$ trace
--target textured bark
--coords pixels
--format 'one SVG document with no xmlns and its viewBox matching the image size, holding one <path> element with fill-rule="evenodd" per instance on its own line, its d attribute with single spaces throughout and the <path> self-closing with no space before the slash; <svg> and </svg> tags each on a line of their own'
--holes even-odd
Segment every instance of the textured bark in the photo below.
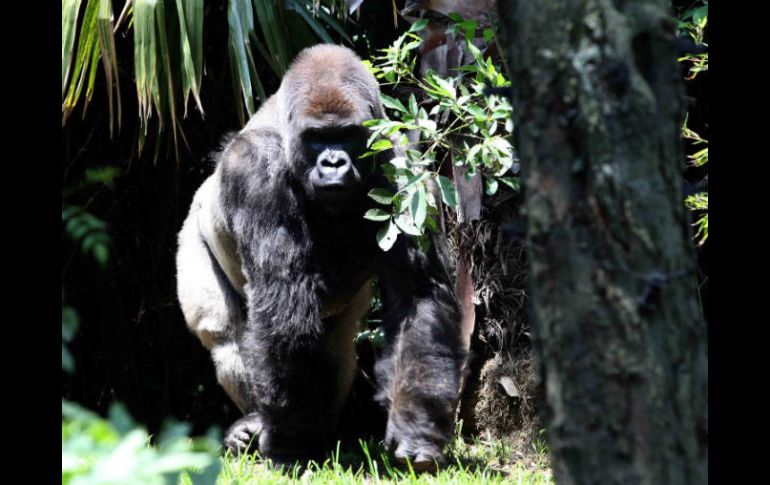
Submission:
<svg viewBox="0 0 770 485">
<path fill-rule="evenodd" d="M 707 330 L 697 305 L 692 247 L 682 199 L 680 130 L 683 113 L 683 94 L 674 43 L 676 25 L 665 0 L 508 0 L 499 2 L 511 69 L 517 147 L 521 161 L 528 227 L 532 323 L 536 351 L 546 394 L 545 419 L 556 479 L 559 484 L 707 484 L 707 421 L 708 405 Z"/>
</svg>

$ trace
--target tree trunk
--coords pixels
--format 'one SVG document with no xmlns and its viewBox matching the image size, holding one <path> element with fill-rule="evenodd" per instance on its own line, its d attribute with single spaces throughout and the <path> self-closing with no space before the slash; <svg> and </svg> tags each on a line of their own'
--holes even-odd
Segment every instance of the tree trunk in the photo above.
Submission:
<svg viewBox="0 0 770 485">
<path fill-rule="evenodd" d="M 561 484 L 707 484 L 707 420 L 708 406 L 707 329 L 696 300 L 694 256 L 682 196 L 680 129 L 683 117 L 683 94 L 675 47 L 676 23 L 665 0 L 501 0 L 500 7 L 510 65 L 518 153 L 521 161 L 528 230 L 531 319 L 540 371 L 545 387 L 545 421 L 556 481 Z"/>
</svg>

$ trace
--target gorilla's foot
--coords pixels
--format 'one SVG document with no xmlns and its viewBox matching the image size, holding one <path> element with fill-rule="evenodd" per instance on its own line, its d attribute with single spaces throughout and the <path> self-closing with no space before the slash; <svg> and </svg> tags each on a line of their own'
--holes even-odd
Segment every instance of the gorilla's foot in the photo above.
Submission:
<svg viewBox="0 0 770 485">
<path fill-rule="evenodd" d="M 256 451 L 258 447 L 260 435 L 263 430 L 263 423 L 261 417 L 256 414 L 251 414 L 239 419 L 232 424 L 226 432 L 223 442 L 225 449 L 229 450 L 236 455 L 250 451 Z"/>
</svg>

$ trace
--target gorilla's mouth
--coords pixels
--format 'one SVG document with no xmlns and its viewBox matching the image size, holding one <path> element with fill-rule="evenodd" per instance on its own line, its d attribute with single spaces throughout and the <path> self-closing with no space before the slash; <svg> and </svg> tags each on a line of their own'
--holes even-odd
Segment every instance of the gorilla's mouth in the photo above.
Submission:
<svg viewBox="0 0 770 485">
<path fill-rule="evenodd" d="M 334 181 L 324 181 L 314 184 L 314 198 L 316 202 L 329 208 L 334 208 L 347 201 L 355 190 L 356 184 L 348 181 L 336 180 Z"/>
<path fill-rule="evenodd" d="M 317 194 L 317 199 L 322 202 L 340 202 L 348 199 L 354 191 L 352 186 L 346 185 L 329 185 L 327 186 L 319 187 L 316 192 Z"/>
<path fill-rule="evenodd" d="M 352 188 L 352 184 L 340 181 L 336 181 L 331 183 L 325 183 L 317 185 L 316 188 L 317 190 L 324 191 L 332 193 L 347 192 Z"/>
<path fill-rule="evenodd" d="M 347 200 L 359 185 L 354 169 L 350 169 L 333 173 L 321 173 L 316 169 L 311 172 L 310 177 L 310 181 L 313 188 L 314 198 L 319 202 L 323 204 L 334 204 Z"/>
</svg>

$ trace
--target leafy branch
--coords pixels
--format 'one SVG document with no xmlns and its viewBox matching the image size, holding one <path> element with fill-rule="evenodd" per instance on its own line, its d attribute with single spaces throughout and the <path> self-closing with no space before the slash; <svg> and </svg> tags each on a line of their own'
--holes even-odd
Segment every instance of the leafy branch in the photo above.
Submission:
<svg viewBox="0 0 770 485">
<path fill-rule="evenodd" d="M 458 196 L 453 181 L 439 173 L 444 162 L 450 159 L 455 165 L 465 166 L 469 177 L 483 176 L 486 182 L 486 194 L 496 194 L 500 183 L 518 191 L 518 178 L 509 175 L 514 162 L 513 149 L 509 141 L 513 128 L 511 117 L 512 108 L 507 97 L 485 94 L 488 87 L 506 87 L 509 83 L 498 66 L 472 43 L 477 23 L 453 16 L 454 23 L 448 28 L 449 33 L 465 34 L 465 47 L 472 55 L 474 62 L 456 69 L 456 76 L 444 78 L 429 70 L 422 79 L 415 75 L 416 51 L 423 40 L 415 33 L 425 28 L 427 20 L 418 21 L 389 47 L 380 51 L 381 55 L 373 57 L 368 66 L 377 78 L 385 81 L 383 85 L 400 86 L 423 93 L 424 99 L 419 102 L 413 91 L 405 101 L 382 94 L 383 105 L 390 111 L 391 119 L 375 119 L 364 123 L 373 132 L 367 143 L 367 156 L 395 148 L 398 155 L 380 168 L 386 178 L 399 189 L 394 193 L 382 188 L 373 189 L 368 196 L 385 207 L 369 210 L 363 217 L 385 223 L 376 236 L 382 250 L 390 250 L 400 232 L 415 237 L 421 246 L 428 245 L 427 230 L 438 231 L 439 197 L 446 206 L 456 209 Z M 485 29 L 484 37 L 488 42 L 494 33 Z M 405 131 L 417 134 L 410 143 Z"/>
<path fill-rule="evenodd" d="M 708 24 L 708 0 L 699 0 L 693 6 L 682 13 L 679 23 L 679 31 L 689 35 L 694 43 L 708 47 L 705 41 L 706 28 Z M 684 203 L 689 210 L 701 212 L 693 225 L 696 229 L 695 237 L 698 241 L 698 245 L 704 244 L 708 238 L 708 193 L 705 191 L 686 197 Z M 708 141 L 688 127 L 688 121 L 686 117 L 682 129 L 682 138 L 691 141 L 693 146 L 704 146 L 688 156 L 688 161 L 692 167 L 704 167 L 708 162 Z M 708 70 L 708 52 L 697 54 L 688 54 L 678 59 L 689 66 L 685 80 L 694 80 L 699 74 Z"/>
</svg>

